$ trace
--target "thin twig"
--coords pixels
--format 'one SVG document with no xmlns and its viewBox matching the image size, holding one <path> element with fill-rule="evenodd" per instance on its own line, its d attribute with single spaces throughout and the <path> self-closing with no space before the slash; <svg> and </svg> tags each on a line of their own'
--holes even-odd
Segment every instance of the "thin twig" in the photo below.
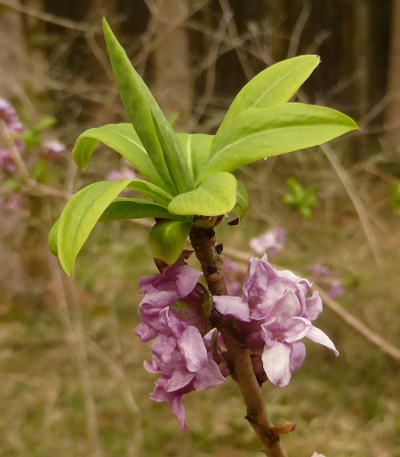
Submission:
<svg viewBox="0 0 400 457">
<path fill-rule="evenodd" d="M 92 391 L 92 387 L 88 365 L 88 356 L 82 329 L 82 321 L 75 286 L 72 280 L 67 277 L 69 291 L 72 299 L 75 313 L 72 318 L 70 314 L 66 292 L 61 274 L 60 267 L 53 256 L 49 252 L 48 259 L 53 277 L 57 302 L 60 313 L 61 320 L 63 324 L 67 339 L 77 364 L 79 374 L 85 401 L 86 425 L 88 437 L 91 444 L 94 457 L 102 457 L 102 452 L 98 436 L 98 429 L 96 407 Z"/>
<path fill-rule="evenodd" d="M 287 57 L 294 57 L 297 53 L 302 33 L 306 23 L 310 15 L 311 11 L 311 6 L 309 0 L 304 0 L 302 9 L 294 28 L 291 38 L 287 55 Z"/>
<path fill-rule="evenodd" d="M 8 7 L 18 12 L 35 18 L 43 21 L 57 25 L 61 27 L 85 33 L 95 33 L 99 31 L 99 27 L 94 27 L 87 24 L 83 24 L 72 20 L 60 17 L 49 13 L 43 12 L 35 8 L 23 5 L 17 1 L 11 0 L 0 0 L 0 5 Z"/>
</svg>

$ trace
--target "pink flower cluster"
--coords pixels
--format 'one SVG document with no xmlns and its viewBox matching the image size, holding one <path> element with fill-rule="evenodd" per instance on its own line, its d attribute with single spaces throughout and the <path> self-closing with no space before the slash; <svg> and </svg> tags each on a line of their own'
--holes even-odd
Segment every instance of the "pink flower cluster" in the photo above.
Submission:
<svg viewBox="0 0 400 457">
<path fill-rule="evenodd" d="M 251 239 L 249 245 L 257 254 L 262 255 L 268 252 L 270 256 L 283 249 L 286 238 L 286 229 L 282 227 L 269 230 L 263 233 L 259 236 Z"/>
<path fill-rule="evenodd" d="M 20 122 L 19 118 L 15 110 L 12 106 L 7 100 L 0 98 L 0 122 L 4 123 L 7 133 L 11 138 L 18 134 L 23 132 L 25 129 L 24 125 Z M 9 148 L 5 148 L 0 150 L 0 164 L 5 170 L 10 172 L 14 172 L 16 168 Z M 20 138 L 14 138 L 13 140 L 17 148 L 21 151 L 23 151 L 25 146 L 23 140 Z"/>
<path fill-rule="evenodd" d="M 305 345 L 300 340 L 305 338 L 325 346 L 338 356 L 338 352 L 333 343 L 326 334 L 311 323 L 322 311 L 322 302 L 317 292 L 311 293 L 311 283 L 286 270 L 278 271 L 269 264 L 266 255 L 261 259 L 254 257 L 250 259 L 248 275 L 243 287 L 244 296 L 217 296 L 213 298 L 216 309 L 219 313 L 238 319 L 240 335 L 245 344 L 252 352 L 254 357 L 260 357 L 261 364 L 254 360 L 253 365 L 262 367 L 263 373 L 256 373 L 258 378 L 262 380 L 264 373 L 273 385 L 283 387 L 289 384 L 293 372 L 300 367 L 304 360 L 306 352 Z"/>
<path fill-rule="evenodd" d="M 17 170 L 15 162 L 16 156 L 25 151 L 26 148 L 29 148 L 29 142 L 27 141 L 28 147 L 20 134 L 29 134 L 28 130 L 22 123 L 19 118 L 17 113 L 11 104 L 6 100 L 0 97 L 0 140 L 3 140 L 4 146 L 0 151 L 0 168 L 9 173 L 13 173 Z M 41 156 L 47 159 L 61 159 L 65 150 L 65 146 L 57 140 L 53 139 L 47 139 L 40 143 L 40 152 Z M 12 211 L 18 211 L 20 208 L 20 195 L 14 192 L 6 198 L 5 206 Z M 3 204 L 3 200 L 0 198 L 0 204 Z"/>
<path fill-rule="evenodd" d="M 330 268 L 320 263 L 316 263 L 311 265 L 309 269 L 316 281 L 320 282 L 320 283 L 329 287 L 328 293 L 334 300 L 345 293 L 343 286 L 342 281 L 332 278 L 332 274 Z"/>
<path fill-rule="evenodd" d="M 137 326 L 136 332 L 142 343 L 155 339 L 151 347 L 152 361 L 144 364 L 146 371 L 160 376 L 150 397 L 157 402 L 171 402 L 171 408 L 182 429 L 186 430 L 185 419 L 185 411 L 182 396 L 193 391 L 200 391 L 215 387 L 223 383 L 225 379 L 212 355 L 210 339 L 212 331 L 207 333 L 207 322 L 203 315 L 202 307 L 205 289 L 198 282 L 201 272 L 190 267 L 184 261 L 191 253 L 185 250 L 180 259 L 173 265 L 165 269 L 162 273 L 142 278 L 139 283 L 140 290 L 144 295 L 139 308 L 139 315 L 143 323 Z"/>
<path fill-rule="evenodd" d="M 171 408 L 181 427 L 185 429 L 185 412 L 182 396 L 195 390 L 200 391 L 222 384 L 228 371 L 226 362 L 214 359 L 211 344 L 213 330 L 204 312 L 204 304 L 207 293 L 204 287 L 198 283 L 201 272 L 188 266 L 185 261 L 191 253 L 185 250 L 177 262 L 158 274 L 142 278 L 138 284 L 144 296 L 139 306 L 139 315 L 143 323 L 137 326 L 136 332 L 142 343 L 154 340 L 151 349 L 153 361 L 144 364 L 147 371 L 160 376 L 151 395 L 152 399 L 158 402 L 166 401 L 171 403 Z M 223 315 L 236 319 L 237 338 L 250 349 L 254 371 L 260 384 L 268 379 L 275 386 L 284 387 L 288 384 L 294 371 L 300 367 L 304 360 L 306 352 L 304 343 L 300 341 L 304 338 L 323 345 L 338 355 L 335 345 L 324 332 L 311 324 L 322 311 L 322 302 L 317 292 L 311 293 L 311 283 L 289 271 L 279 271 L 271 267 L 265 255 L 262 259 L 254 257 L 250 259 L 247 277 L 242 288 L 243 296 L 236 295 L 214 296 L 213 300 L 216 311 Z M 218 343 L 223 349 L 214 353 L 224 354 L 222 339 L 219 335 Z M 236 272 L 232 265 L 227 263 L 228 271 Z M 235 293 L 239 292 L 235 284 Z"/>
</svg>

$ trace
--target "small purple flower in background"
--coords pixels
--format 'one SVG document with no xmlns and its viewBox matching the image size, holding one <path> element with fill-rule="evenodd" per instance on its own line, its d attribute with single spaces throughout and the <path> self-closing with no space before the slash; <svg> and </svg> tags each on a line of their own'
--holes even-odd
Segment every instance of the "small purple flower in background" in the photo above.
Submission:
<svg viewBox="0 0 400 457">
<path fill-rule="evenodd" d="M 19 119 L 19 118 L 15 110 L 10 103 L 6 100 L 0 97 L 0 122 L 4 122 L 9 135 L 13 136 L 25 131 L 26 129 Z M 20 138 L 14 138 L 14 142 L 19 151 L 24 151 L 25 147 L 24 141 Z"/>
<path fill-rule="evenodd" d="M 205 289 L 197 281 L 203 273 L 188 266 L 185 261 L 192 253 L 188 251 L 184 251 L 176 263 L 165 269 L 162 273 L 142 278 L 139 282 L 139 287 L 144 296 L 139 307 L 139 315 L 143 323 L 136 326 L 136 332 L 142 343 L 155 339 L 152 345 L 152 361 L 144 364 L 146 371 L 162 376 L 155 383 L 155 388 L 150 397 L 155 401 L 159 402 L 166 401 L 171 403 L 171 409 L 182 429 L 186 431 L 185 418 L 185 411 L 182 396 L 193 391 L 199 391 L 218 386 L 224 382 L 225 378 L 221 373 L 220 369 L 213 357 L 210 343 L 212 331 L 202 337 L 207 330 L 207 322 L 203 315 L 203 304 Z"/>
<path fill-rule="evenodd" d="M 309 269 L 310 273 L 316 278 L 323 278 L 330 277 L 331 273 L 330 269 L 326 266 L 320 263 L 316 263 L 312 265 L 311 265 Z"/>
<path fill-rule="evenodd" d="M 334 299 L 335 299 L 344 294 L 345 292 L 341 281 L 339 280 L 333 280 L 328 291 L 328 294 Z"/>
<path fill-rule="evenodd" d="M 311 265 L 309 269 L 314 278 L 319 282 L 324 285 L 329 286 L 328 293 L 331 298 L 335 299 L 344 294 L 345 292 L 343 286 L 342 281 L 335 279 L 331 277 L 332 275 L 330 269 L 326 266 L 320 263 L 316 263 Z"/>
<path fill-rule="evenodd" d="M 260 357 L 262 365 L 253 360 L 253 366 L 261 366 L 271 383 L 276 386 L 283 387 L 289 384 L 293 372 L 300 367 L 304 360 L 306 351 L 305 346 L 300 340 L 305 338 L 325 346 L 338 356 L 338 352 L 333 343 L 324 332 L 311 324 L 322 311 L 322 302 L 317 292 L 311 293 L 311 284 L 306 280 L 299 277 L 287 270 L 277 271 L 269 264 L 266 255 L 261 259 L 254 257 L 250 259 L 247 279 L 243 287 L 244 297 L 236 296 L 217 296 L 213 297 L 216 309 L 222 314 L 231 316 L 237 319 L 240 323 L 238 327 L 244 342 L 253 354 L 253 358 Z M 256 373 L 258 379 L 262 379 L 262 373 Z"/>
<path fill-rule="evenodd" d="M 20 200 L 18 195 L 15 194 L 14 193 L 8 201 L 6 206 L 9 210 L 14 211 L 19 211 L 20 209 Z"/>
<path fill-rule="evenodd" d="M 286 237 L 286 228 L 276 228 L 267 231 L 258 237 L 251 239 L 249 245 L 257 254 L 262 255 L 268 252 L 272 255 L 279 251 L 283 249 Z"/>
<path fill-rule="evenodd" d="M 43 153 L 47 158 L 56 159 L 61 159 L 65 150 L 65 145 L 56 140 L 52 139 L 54 140 L 47 140 L 43 141 L 42 145 L 41 145 Z"/>
<path fill-rule="evenodd" d="M 114 169 L 109 172 L 106 177 L 106 180 L 111 180 L 111 181 L 115 180 L 119 180 L 132 179 L 136 178 L 136 175 L 134 171 L 128 168 L 124 168 L 120 171 Z"/>
<path fill-rule="evenodd" d="M 241 276 L 240 272 L 239 265 L 225 257 L 223 263 L 224 277 L 225 281 L 229 295 L 235 295 L 239 292 L 240 286 L 239 277 Z"/>
<path fill-rule="evenodd" d="M 4 150 L 0 150 L 0 164 L 3 169 L 9 172 L 14 172 L 16 169 L 15 164 L 8 149 L 2 149 Z"/>
<path fill-rule="evenodd" d="M 18 116 L 15 110 L 10 103 L 6 100 L 0 97 L 0 119 L 6 124 L 7 128 L 12 135 L 23 132 L 25 129 L 24 125 L 20 121 Z"/>
</svg>

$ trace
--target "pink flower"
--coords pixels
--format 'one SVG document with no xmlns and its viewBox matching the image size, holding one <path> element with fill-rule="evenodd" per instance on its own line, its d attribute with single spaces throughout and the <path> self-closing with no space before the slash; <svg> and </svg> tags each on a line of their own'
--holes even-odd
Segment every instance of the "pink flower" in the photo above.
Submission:
<svg viewBox="0 0 400 457">
<path fill-rule="evenodd" d="M 311 265 L 309 269 L 310 273 L 316 278 L 323 278 L 330 277 L 331 273 L 330 269 L 326 266 L 320 263 L 316 263 L 312 265 Z"/>
<path fill-rule="evenodd" d="M 16 211 L 20 210 L 20 199 L 18 195 L 16 194 L 15 194 L 11 196 L 7 203 L 7 208 L 12 211 Z"/>
<path fill-rule="evenodd" d="M 236 296 L 217 296 L 213 298 L 216 309 L 222 314 L 231 316 L 239 320 L 239 330 L 246 345 L 252 352 L 254 356 L 261 357 L 262 367 L 269 380 L 276 386 L 283 387 L 289 384 L 293 372 L 300 367 L 304 360 L 306 351 L 304 344 L 300 340 L 305 338 L 325 346 L 338 356 L 338 352 L 333 343 L 325 333 L 310 323 L 322 312 L 322 302 L 317 292 L 310 294 L 312 284 L 287 270 L 277 271 L 269 264 L 266 255 L 261 259 L 254 257 L 250 259 L 247 279 L 243 287 L 244 297 Z M 262 374 L 256 372 L 258 378 L 262 379 Z M 258 366 L 255 359 L 254 364 Z"/>
<path fill-rule="evenodd" d="M 219 385 L 225 381 L 217 364 L 213 359 L 209 336 L 201 336 L 206 332 L 207 324 L 202 307 L 204 299 L 205 288 L 197 282 L 202 273 L 188 266 L 185 261 L 192 253 L 185 250 L 175 264 L 165 269 L 162 273 L 142 278 L 139 282 L 140 291 L 145 294 L 139 306 L 139 315 L 143 323 L 137 326 L 136 332 L 142 343 L 155 339 L 152 346 L 152 362 L 144 362 L 146 370 L 162 377 L 156 381 L 151 398 L 157 402 L 166 401 L 171 402 L 171 408 L 182 429 L 186 430 L 185 419 L 185 411 L 182 396 L 194 390 L 200 391 Z"/>
<path fill-rule="evenodd" d="M 114 169 L 109 172 L 106 177 L 107 180 L 117 180 L 132 179 L 136 178 L 136 175 L 133 170 L 127 168 L 123 168 L 121 171 Z"/>
<path fill-rule="evenodd" d="M 182 429 L 186 431 L 185 418 L 185 411 L 182 396 L 193 391 L 202 391 L 222 384 L 225 380 L 221 373 L 219 368 L 212 355 L 211 349 L 195 327 L 187 326 L 178 339 L 161 335 L 154 342 L 151 349 L 153 357 L 151 362 L 145 362 L 146 371 L 162 376 L 155 382 L 155 388 L 150 398 L 158 402 L 166 401 L 171 402 L 171 409 Z"/>
<path fill-rule="evenodd" d="M 230 261 L 228 258 L 224 258 L 223 264 L 224 276 L 225 281 L 229 295 L 234 295 L 238 293 L 240 288 L 240 284 L 238 279 L 240 275 L 239 265 L 234 262 Z"/>
<path fill-rule="evenodd" d="M 0 150 L 0 164 L 6 171 L 10 172 L 14 172 L 16 169 L 15 164 L 12 158 L 10 151 L 7 149 L 2 149 L 4 150 Z"/>
<path fill-rule="evenodd" d="M 6 99 L 0 98 L 0 120 L 4 121 L 9 131 L 12 135 L 19 133 L 26 129 L 20 121 L 18 116 L 15 110 L 12 106 Z"/>
<path fill-rule="evenodd" d="M 45 156 L 49 158 L 57 159 L 61 159 L 65 150 L 65 145 L 61 143 L 57 140 L 53 139 L 54 140 L 45 140 L 42 144 L 42 148 Z"/>
<path fill-rule="evenodd" d="M 311 457 L 326 457 L 322 454 L 320 454 L 316 452 L 315 451 Z"/>
<path fill-rule="evenodd" d="M 328 291 L 328 294 L 334 299 L 335 299 L 344 294 L 345 292 L 341 281 L 339 280 L 333 280 Z"/>
<path fill-rule="evenodd" d="M 260 255 L 265 254 L 268 250 L 270 255 L 272 255 L 279 251 L 283 249 L 285 241 L 286 235 L 286 228 L 274 228 L 276 229 L 269 230 L 262 234 L 258 237 L 251 239 L 249 245 L 256 253 Z"/>
</svg>

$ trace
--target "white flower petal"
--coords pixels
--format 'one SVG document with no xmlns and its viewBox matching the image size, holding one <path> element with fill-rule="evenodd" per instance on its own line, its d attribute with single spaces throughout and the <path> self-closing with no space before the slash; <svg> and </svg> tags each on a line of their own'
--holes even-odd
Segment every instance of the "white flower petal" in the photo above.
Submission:
<svg viewBox="0 0 400 457">
<path fill-rule="evenodd" d="M 334 352 L 337 357 L 339 354 L 334 344 L 330 338 L 321 330 L 317 327 L 311 326 L 306 336 L 308 339 L 316 343 L 323 345 L 333 352 Z"/>
<path fill-rule="evenodd" d="M 278 387 L 284 387 L 288 385 L 291 379 L 290 360 L 292 349 L 291 345 L 275 342 L 271 347 L 264 346 L 262 357 L 263 366 L 268 378 L 272 384 Z"/>
</svg>

